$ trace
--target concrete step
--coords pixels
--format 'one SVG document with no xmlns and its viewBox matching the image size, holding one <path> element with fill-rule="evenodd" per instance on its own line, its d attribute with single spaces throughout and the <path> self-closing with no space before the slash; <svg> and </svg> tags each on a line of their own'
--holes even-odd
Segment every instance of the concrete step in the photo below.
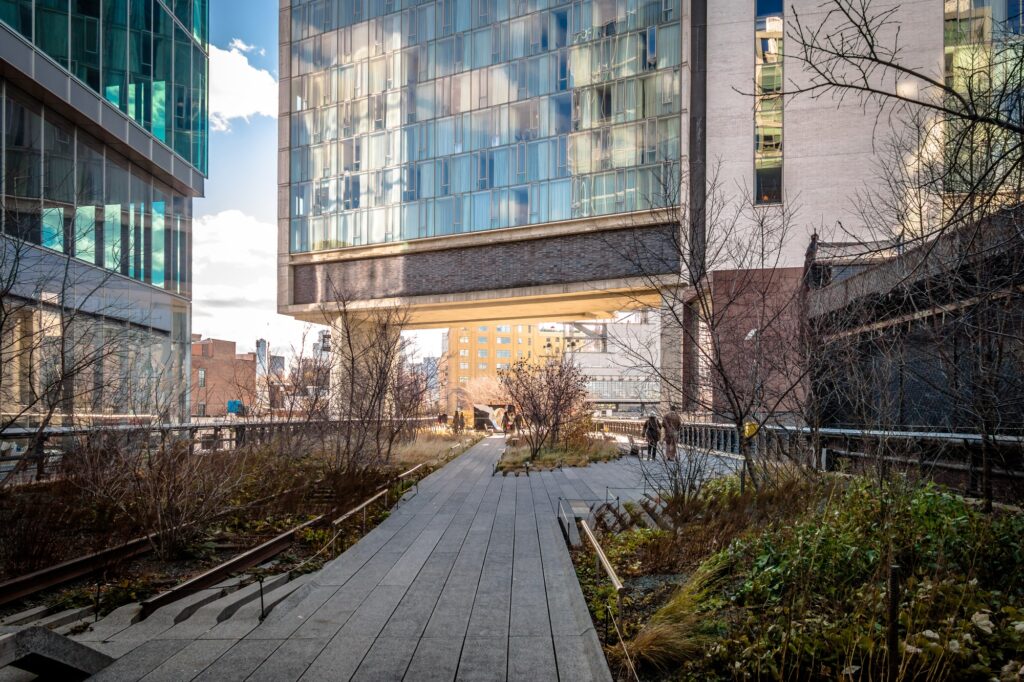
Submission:
<svg viewBox="0 0 1024 682">
<path fill-rule="evenodd" d="M 110 657 L 102 654 L 89 647 L 57 634 L 46 628 L 40 627 L 29 627 L 14 633 L 0 635 L 0 668 L 13 667 L 33 673 L 44 679 L 80 679 L 104 669 L 113 661 Z"/>
<path fill-rule="evenodd" d="M 668 504 L 658 494 L 650 492 L 645 492 L 641 500 L 642 501 L 646 500 L 648 504 L 654 507 L 660 513 L 664 511 Z"/>
<path fill-rule="evenodd" d="M 11 626 L 24 625 L 41 619 L 57 611 L 57 607 L 50 605 L 40 605 L 8 616 L 0 621 L 0 626 Z"/>
<path fill-rule="evenodd" d="M 96 642 L 95 646 L 99 651 L 117 658 L 121 657 L 150 640 L 158 638 L 177 623 L 194 613 L 205 604 L 221 598 L 228 589 L 237 588 L 237 579 L 231 579 L 211 588 L 200 591 L 160 608 L 144 620 L 135 623 L 104 640 Z"/>
<path fill-rule="evenodd" d="M 259 603 L 261 583 L 255 581 L 230 593 L 219 599 L 203 605 L 186 619 L 178 622 L 171 628 L 161 635 L 161 639 L 185 639 L 192 640 L 198 638 L 222 622 L 228 619 L 240 609 L 250 602 Z M 288 582 L 288 574 L 283 574 L 263 580 L 264 603 L 269 591 Z"/>
<path fill-rule="evenodd" d="M 54 629 L 93 615 L 94 611 L 93 606 L 86 606 L 62 611 L 33 622 L 28 625 Z"/>
<path fill-rule="evenodd" d="M 635 525 L 651 529 L 656 529 L 659 527 L 656 522 L 642 505 L 634 503 L 629 505 L 626 509 Z"/>
<path fill-rule="evenodd" d="M 654 521 L 658 527 L 664 530 L 672 531 L 672 524 L 662 513 L 661 507 L 648 498 L 645 498 L 641 500 L 641 505 L 647 513 Z"/>
<path fill-rule="evenodd" d="M 136 602 L 119 607 L 95 623 L 91 625 L 89 629 L 71 637 L 77 641 L 88 642 L 98 642 L 107 640 L 137 622 L 141 612 L 141 604 Z"/>
<path fill-rule="evenodd" d="M 259 624 L 261 614 L 260 603 L 257 594 L 257 598 L 246 603 L 228 618 L 218 624 L 203 635 L 202 639 L 241 639 Z M 279 585 L 268 591 L 264 585 L 263 613 L 268 616 L 273 613 L 275 616 L 284 602 L 297 593 L 311 580 L 314 574 L 305 574 L 294 579 Z"/>
<path fill-rule="evenodd" d="M 605 528 L 611 531 L 617 528 L 619 521 L 617 517 L 611 509 L 609 503 L 603 503 L 594 513 L 595 521 L 599 522 Z"/>
<path fill-rule="evenodd" d="M 90 625 L 95 622 L 95 618 L 94 614 L 89 614 L 89 615 L 61 626 L 54 628 L 54 632 L 61 635 L 70 637 L 71 633 L 84 630 Z"/>
</svg>

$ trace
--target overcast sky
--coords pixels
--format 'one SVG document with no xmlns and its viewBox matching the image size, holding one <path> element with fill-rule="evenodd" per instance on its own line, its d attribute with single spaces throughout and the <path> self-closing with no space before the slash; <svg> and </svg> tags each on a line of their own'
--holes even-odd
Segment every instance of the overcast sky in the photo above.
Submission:
<svg viewBox="0 0 1024 682">
<path fill-rule="evenodd" d="M 254 349 L 256 338 L 267 338 L 276 352 L 285 352 L 300 343 L 306 325 L 276 313 L 276 145 L 278 0 L 212 0 L 210 7 L 210 165 L 205 198 L 195 201 L 194 246 L 193 334 L 236 341 L 240 352 Z M 416 333 L 416 341 L 426 355 L 437 355 L 440 351 L 440 332 Z"/>
</svg>

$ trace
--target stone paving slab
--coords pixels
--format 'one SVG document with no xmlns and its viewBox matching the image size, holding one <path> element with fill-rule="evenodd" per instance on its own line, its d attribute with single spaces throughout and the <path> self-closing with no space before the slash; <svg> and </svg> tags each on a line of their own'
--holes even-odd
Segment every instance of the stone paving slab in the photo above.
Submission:
<svg viewBox="0 0 1024 682">
<path fill-rule="evenodd" d="M 193 626 L 154 623 L 133 632 L 145 632 L 150 638 L 105 671 L 105 679 L 196 680 L 227 682 L 234 680 L 457 680 L 483 681 L 612 680 L 557 520 L 559 498 L 593 501 L 604 496 L 606 486 L 622 490 L 622 500 L 640 498 L 647 464 L 630 457 L 573 470 L 538 472 L 528 475 L 491 476 L 504 445 L 501 436 L 486 439 L 423 481 L 398 504 L 383 522 L 280 602 L 263 623 L 253 624 L 249 604 L 219 624 L 191 642 L 182 638 Z M 232 628 L 233 618 L 247 618 L 243 627 Z M 119 644 L 106 639 L 97 648 Z"/>
<path fill-rule="evenodd" d="M 242 682 L 254 671 L 282 644 L 284 640 L 245 640 L 236 643 L 227 651 L 195 678 L 196 682 Z"/>
</svg>

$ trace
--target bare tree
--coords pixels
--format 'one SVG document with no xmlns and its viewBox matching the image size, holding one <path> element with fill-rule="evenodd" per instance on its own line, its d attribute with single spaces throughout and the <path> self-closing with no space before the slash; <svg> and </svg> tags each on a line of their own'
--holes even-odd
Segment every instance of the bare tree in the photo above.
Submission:
<svg viewBox="0 0 1024 682">
<path fill-rule="evenodd" d="M 579 367 L 569 355 L 563 355 L 538 364 L 520 360 L 499 373 L 501 383 L 518 416 L 523 420 L 522 435 L 530 450 L 530 458 L 534 459 L 546 447 L 550 447 L 559 441 L 561 431 L 573 421 L 585 416 L 586 379 Z"/>
<path fill-rule="evenodd" d="M 874 268 L 861 279 L 873 279 L 874 292 L 853 292 L 844 317 L 831 316 L 826 336 L 860 346 L 879 370 L 870 390 L 846 397 L 847 419 L 862 428 L 923 427 L 972 432 L 982 437 L 977 453 L 981 472 L 979 487 L 987 506 L 991 506 L 993 462 L 1009 467 L 997 437 L 1020 432 L 1024 398 L 1022 321 L 1020 317 L 1021 203 L 1024 178 L 1024 112 L 1019 95 L 1024 84 L 1024 59 L 1015 28 L 987 9 L 954 3 L 945 5 L 947 63 L 929 68 L 901 42 L 901 26 L 907 17 L 898 5 L 874 0 L 829 0 L 812 20 L 793 13 L 787 43 L 803 67 L 803 77 L 787 86 L 789 96 L 856 100 L 890 124 L 878 165 L 881 186 L 858 196 L 857 207 L 866 234 L 857 237 L 862 268 Z M 867 360 L 840 353 L 854 368 Z M 879 402 L 890 403 L 895 412 L 876 409 Z M 881 256 L 892 261 L 883 267 L 873 264 Z"/>
<path fill-rule="evenodd" d="M 366 307 L 351 299 L 347 292 L 331 283 L 330 303 L 322 304 L 320 313 L 330 332 L 330 371 L 327 409 L 338 427 L 330 434 L 329 473 L 334 480 L 361 476 L 389 464 L 394 447 L 401 439 L 411 437 L 417 420 L 423 417 L 424 402 L 429 390 L 429 382 L 422 372 L 413 371 L 410 364 L 411 346 L 400 334 L 410 318 L 405 307 Z"/>
<path fill-rule="evenodd" d="M 649 288 L 662 294 L 661 339 L 669 344 L 656 353 L 648 348 L 624 348 L 637 366 L 660 380 L 663 394 L 693 420 L 706 421 L 708 417 L 731 424 L 743 459 L 743 481 L 749 476 L 756 488 L 768 472 L 756 462 L 755 449 L 761 428 L 767 424 L 795 424 L 802 420 L 807 384 L 806 350 L 799 333 L 802 268 L 785 266 L 795 238 L 794 211 L 790 206 L 757 206 L 748 192 L 724 188 L 714 169 L 708 174 L 706 195 L 699 197 L 683 197 L 670 175 L 663 178 L 660 193 L 664 207 L 658 211 L 657 220 L 671 227 L 669 244 L 656 253 L 638 238 L 618 247 L 622 257 L 630 260 Z M 691 210 L 694 202 L 701 204 L 701 212 Z M 694 215 L 700 213 L 702 224 L 694 224 Z"/>
<path fill-rule="evenodd" d="M 478 404 L 485 405 L 497 405 L 509 403 L 509 397 L 501 381 L 493 377 L 477 377 L 471 379 L 465 384 L 458 385 L 452 392 L 457 402 L 471 407 Z"/>
<path fill-rule="evenodd" d="M 172 558 L 188 548 L 189 544 L 203 533 L 211 522 L 225 511 L 244 481 L 248 452 L 245 448 L 204 453 L 193 453 L 187 441 L 170 437 L 165 433 L 154 434 L 148 427 L 133 431 L 98 432 L 81 446 L 67 468 L 68 479 L 93 499 L 96 505 L 117 510 L 125 518 L 132 519 L 149 535 L 154 548 L 161 558 Z"/>
</svg>

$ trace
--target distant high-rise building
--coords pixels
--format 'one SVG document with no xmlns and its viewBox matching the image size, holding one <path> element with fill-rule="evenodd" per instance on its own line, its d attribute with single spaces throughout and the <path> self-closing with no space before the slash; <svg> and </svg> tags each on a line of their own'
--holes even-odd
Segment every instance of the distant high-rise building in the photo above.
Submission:
<svg viewBox="0 0 1024 682">
<path fill-rule="evenodd" d="M 257 376 L 265 376 L 269 371 L 269 348 L 267 340 L 260 338 L 256 342 Z"/>
<path fill-rule="evenodd" d="M 207 169 L 208 89 L 207 0 L 115 0 L 58 3 L 48 0 L 0 0 L 0 130 L 3 251 L 0 278 L 9 283 L 2 295 L 17 303 L 17 314 L 3 331 L 37 344 L 43 354 L 4 350 L 4 373 L 3 412 L 37 413 L 32 397 L 44 393 L 59 401 L 61 417 L 188 419 L 189 413 L 192 199 L 203 194 Z M 59 349 L 74 360 L 55 369 L 47 354 Z"/>
</svg>

